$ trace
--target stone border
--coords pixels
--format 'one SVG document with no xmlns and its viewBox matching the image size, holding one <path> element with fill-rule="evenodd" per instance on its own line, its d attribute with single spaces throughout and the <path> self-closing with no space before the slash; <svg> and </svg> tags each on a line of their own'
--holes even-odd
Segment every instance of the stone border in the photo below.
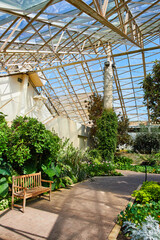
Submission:
<svg viewBox="0 0 160 240">
<path fill-rule="evenodd" d="M 109 235 L 108 240 L 117 240 L 117 238 L 121 228 L 121 226 L 116 223 L 113 228 L 110 234 Z M 132 204 L 130 205 L 133 205 L 135 198 L 136 197 L 131 197 L 130 201 L 128 201 Z M 142 184 L 140 184 L 136 190 L 139 190 L 141 188 Z"/>
</svg>

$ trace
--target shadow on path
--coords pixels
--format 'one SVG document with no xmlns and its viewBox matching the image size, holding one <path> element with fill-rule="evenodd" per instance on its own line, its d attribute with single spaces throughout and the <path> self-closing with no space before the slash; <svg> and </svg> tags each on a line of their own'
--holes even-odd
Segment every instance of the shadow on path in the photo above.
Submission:
<svg viewBox="0 0 160 240">
<path fill-rule="evenodd" d="M 144 174 L 126 171 L 121 171 L 125 176 L 101 177 L 95 177 L 93 181 L 87 181 L 77 184 L 70 188 L 59 191 L 53 192 L 51 202 L 47 201 L 43 198 L 30 201 L 27 204 L 26 212 L 24 214 L 17 211 L 10 211 L 2 216 L 2 227 L 0 231 L 0 236 L 9 236 L 1 239 L 15 240 L 22 239 L 41 239 L 64 240 L 106 240 L 109 234 L 114 226 L 118 213 L 125 208 L 130 198 L 131 193 L 144 181 Z M 160 181 L 160 175 L 148 174 L 148 180 Z"/>
</svg>

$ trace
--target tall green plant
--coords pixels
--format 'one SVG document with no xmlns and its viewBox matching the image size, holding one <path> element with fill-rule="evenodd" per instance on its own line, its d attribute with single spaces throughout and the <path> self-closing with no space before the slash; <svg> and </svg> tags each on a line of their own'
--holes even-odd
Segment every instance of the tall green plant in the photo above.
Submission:
<svg viewBox="0 0 160 240">
<path fill-rule="evenodd" d="M 0 158 L 5 158 L 6 152 L 8 148 L 8 140 L 10 136 L 10 130 L 5 119 L 5 115 L 1 112 L 0 113 Z"/>
<path fill-rule="evenodd" d="M 0 113 L 0 197 L 5 197 L 8 193 L 9 184 L 11 181 L 11 171 L 10 173 L 11 168 L 10 164 L 7 161 L 6 155 L 8 150 L 8 142 L 10 135 L 10 130 L 5 119 L 5 115 L 1 112 Z"/>
<path fill-rule="evenodd" d="M 45 126 L 35 118 L 21 117 L 17 117 L 13 122 L 11 128 L 11 136 L 9 140 L 9 147 L 7 152 L 7 156 L 11 163 L 14 169 L 20 174 L 24 173 L 25 174 L 35 172 L 41 170 L 41 165 L 43 164 L 49 166 L 52 161 L 56 161 L 57 153 L 59 149 L 59 142 L 60 140 L 58 136 L 54 135 L 48 130 L 46 130 Z"/>
<path fill-rule="evenodd" d="M 135 153 L 137 151 L 141 153 L 150 154 L 153 152 L 158 152 L 160 148 L 160 144 L 159 137 L 156 133 L 143 132 L 145 133 L 140 133 L 136 135 L 136 137 L 134 141 L 134 149 Z"/>
<path fill-rule="evenodd" d="M 155 122 L 159 123 L 160 121 L 160 61 L 156 61 L 154 65 L 153 66 L 152 73 L 149 73 L 143 81 L 142 88 L 143 86 L 144 94 L 144 102 L 146 106 L 150 109 L 150 116 L 153 122 Z"/>
<path fill-rule="evenodd" d="M 79 181 L 83 180 L 86 176 L 86 174 L 84 168 L 84 163 L 89 157 L 88 153 L 78 149 L 74 147 L 72 143 L 69 142 L 69 139 L 66 139 L 63 143 L 61 140 L 61 146 L 59 152 L 58 151 L 57 162 L 58 166 L 60 166 L 62 170 L 61 175 L 62 177 L 69 176 L 73 181 L 74 182 L 76 178 L 78 182 Z"/>
<path fill-rule="evenodd" d="M 93 147 L 97 148 L 97 139 L 96 135 L 97 131 L 97 119 L 100 118 L 104 110 L 103 102 L 103 98 L 102 96 L 95 93 L 89 97 L 89 101 L 84 101 L 87 103 L 86 107 L 88 111 L 89 121 L 89 123 L 93 125 L 91 125 L 90 134 L 93 145 Z M 127 118 L 125 118 L 119 114 L 118 116 L 117 114 L 118 120 L 118 128 L 117 141 L 117 145 L 130 144 L 132 144 L 132 140 L 129 134 L 128 135 L 129 125 L 129 119 Z"/>
<path fill-rule="evenodd" d="M 132 139 L 130 135 L 128 134 L 129 126 L 129 119 L 127 118 L 122 117 L 124 116 L 119 115 L 118 118 L 118 127 L 117 131 L 118 129 L 117 140 L 117 146 L 120 145 L 124 145 L 124 144 L 128 145 L 132 143 Z"/>
<path fill-rule="evenodd" d="M 97 120 L 102 114 L 104 108 L 103 105 L 103 98 L 102 96 L 95 93 L 89 97 L 89 101 L 87 102 L 88 101 L 84 101 L 88 103 L 87 104 L 86 107 L 88 111 L 89 123 L 92 124 L 91 127 L 90 132 L 90 136 L 93 143 L 94 148 L 97 144 L 96 138 L 97 124 Z"/>
<path fill-rule="evenodd" d="M 107 109 L 109 110 L 104 110 L 101 117 L 97 120 L 97 132 L 96 136 L 98 141 L 98 148 L 103 158 L 104 159 L 109 160 L 113 160 L 115 151 L 116 150 L 117 136 L 117 128 L 118 124 L 117 121 L 117 117 L 115 113 L 112 109 Z"/>
</svg>

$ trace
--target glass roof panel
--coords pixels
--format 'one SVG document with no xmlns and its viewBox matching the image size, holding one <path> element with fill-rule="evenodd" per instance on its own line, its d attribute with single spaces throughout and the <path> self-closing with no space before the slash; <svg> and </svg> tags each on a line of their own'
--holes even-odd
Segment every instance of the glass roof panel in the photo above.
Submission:
<svg viewBox="0 0 160 240">
<path fill-rule="evenodd" d="M 25 10 L 33 8 L 33 7 L 37 9 L 36 10 L 40 9 L 43 6 L 48 2 L 50 1 L 48 0 L 14 0 L 16 1 L 8 0 L 0 0 L 0 4 L 1 8 L 16 10 Z"/>
</svg>

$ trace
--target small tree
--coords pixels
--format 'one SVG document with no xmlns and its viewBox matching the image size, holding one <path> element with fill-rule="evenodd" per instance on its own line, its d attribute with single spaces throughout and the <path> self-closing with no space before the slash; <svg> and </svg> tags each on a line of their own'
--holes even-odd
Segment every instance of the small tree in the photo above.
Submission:
<svg viewBox="0 0 160 240">
<path fill-rule="evenodd" d="M 160 143 L 158 134 L 154 133 L 145 132 L 143 133 L 139 133 L 136 137 L 134 143 L 134 149 L 135 153 L 137 151 L 144 154 L 151 154 L 153 151 L 154 153 L 159 151 L 160 147 Z"/>
<path fill-rule="evenodd" d="M 92 123 L 92 124 L 90 132 L 91 138 L 93 142 L 93 146 L 96 147 L 97 147 L 97 140 L 96 136 L 97 128 L 97 119 L 101 117 L 102 114 L 104 109 L 103 104 L 103 97 L 94 93 L 94 94 L 89 97 L 89 101 L 87 103 L 86 107 L 88 110 L 90 123 Z M 131 142 L 131 138 L 129 134 L 128 135 L 129 123 L 129 119 L 124 117 L 120 115 L 118 115 L 118 126 L 117 145 L 130 144 Z"/>
<path fill-rule="evenodd" d="M 127 118 L 122 117 L 124 116 L 119 115 L 118 118 L 118 127 L 117 142 L 117 146 L 120 145 L 124 145 L 124 144 L 128 145 L 131 144 L 131 137 L 128 133 L 129 127 L 129 119 Z"/>
<path fill-rule="evenodd" d="M 0 158 L 4 158 L 3 159 L 5 158 L 5 154 L 7 150 L 8 140 L 8 139 L 10 135 L 10 130 L 5 119 L 5 115 L 1 112 L 0 113 Z"/>
<path fill-rule="evenodd" d="M 106 109 L 108 110 L 104 110 L 100 118 L 98 119 L 97 120 L 97 130 L 96 134 L 98 141 L 98 151 L 99 149 L 102 156 L 104 160 L 113 160 L 117 142 L 117 128 L 118 124 L 117 121 L 117 117 L 115 113 L 112 109 Z"/>
<path fill-rule="evenodd" d="M 86 107 L 88 111 L 89 115 L 88 114 L 89 118 L 89 123 L 93 123 L 92 124 L 90 132 L 90 135 L 93 142 L 94 147 L 95 147 L 97 143 L 96 140 L 97 123 L 97 119 L 101 116 L 104 108 L 103 107 L 103 98 L 102 96 L 95 93 L 89 97 L 89 101 L 87 103 Z"/>
<path fill-rule="evenodd" d="M 1 112 L 0 113 L 0 198 L 6 197 L 6 196 L 8 193 L 9 185 L 11 178 L 11 165 L 7 162 L 7 158 L 6 156 L 8 149 L 8 141 L 10 137 L 10 128 L 9 128 L 5 119 L 5 115 Z"/>
<path fill-rule="evenodd" d="M 42 164 L 49 166 L 51 162 L 56 161 L 56 155 L 60 147 L 59 142 L 60 140 L 58 136 L 54 135 L 48 130 L 46 130 L 45 126 L 35 118 L 21 117 L 17 117 L 13 122 L 11 128 L 11 135 L 8 143 L 9 145 L 7 153 L 7 157 L 10 162 L 15 170 L 20 174 L 25 173 L 23 174 L 31 173 L 34 171 L 40 171 Z"/>
<path fill-rule="evenodd" d="M 150 110 L 150 116 L 153 122 L 159 123 L 160 121 L 160 61 L 156 61 L 153 67 L 152 73 L 149 73 L 143 81 L 143 85 L 144 95 L 144 103 Z"/>
</svg>

